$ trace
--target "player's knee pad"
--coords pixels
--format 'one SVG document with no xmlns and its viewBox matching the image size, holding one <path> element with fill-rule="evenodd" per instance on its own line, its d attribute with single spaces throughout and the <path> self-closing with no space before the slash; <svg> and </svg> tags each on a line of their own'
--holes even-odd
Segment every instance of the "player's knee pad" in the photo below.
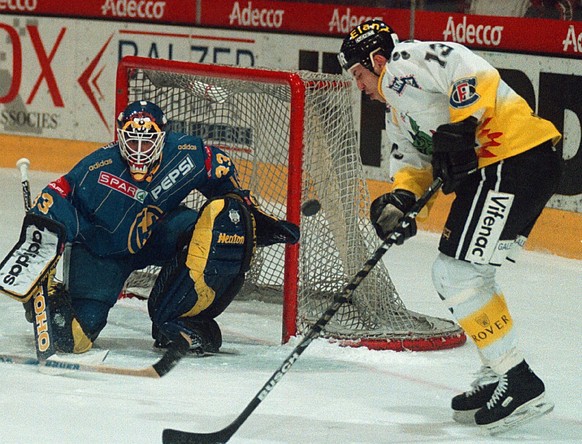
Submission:
<svg viewBox="0 0 582 444">
<path fill-rule="evenodd" d="M 497 291 L 497 287 L 495 279 L 495 268 L 490 265 L 473 264 L 465 261 L 455 259 L 440 252 L 433 264 L 432 273 L 432 277 L 433 283 L 438 293 L 447 304 L 450 309 L 470 300 L 478 299 L 480 294 L 485 295 L 489 295 Z"/>
<path fill-rule="evenodd" d="M 224 310 L 238 292 L 244 281 L 244 276 L 249 267 L 255 245 L 254 222 L 245 204 L 236 196 L 227 196 L 208 201 L 201 209 L 193 231 L 176 257 L 163 267 L 156 281 L 148 302 L 148 309 L 155 328 L 173 330 L 166 324 L 187 318 L 194 318 L 202 314 L 205 318 L 213 318 Z"/>
<path fill-rule="evenodd" d="M 433 265 L 433 282 L 438 293 L 466 333 L 474 342 L 487 360 L 494 360 L 502 356 L 515 346 L 515 335 L 513 331 L 513 322 L 504 297 L 495 280 L 495 268 L 490 265 L 472 264 L 468 262 L 457 260 L 440 253 Z"/>
</svg>

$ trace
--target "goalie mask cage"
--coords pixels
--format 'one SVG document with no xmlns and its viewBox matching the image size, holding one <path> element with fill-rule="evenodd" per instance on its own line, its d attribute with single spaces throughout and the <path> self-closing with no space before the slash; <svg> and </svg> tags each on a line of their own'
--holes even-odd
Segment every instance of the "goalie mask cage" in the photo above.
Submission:
<svg viewBox="0 0 582 444">
<path fill-rule="evenodd" d="M 153 101 L 165 111 L 171 129 L 200 136 L 206 144 L 220 147 L 230 155 L 236 166 L 243 186 L 252 191 L 262 209 L 281 218 L 299 224 L 301 231 L 301 241 L 293 246 L 276 245 L 257 249 L 243 289 L 238 297 L 283 301 L 283 342 L 305 330 L 318 319 L 334 298 L 369 258 L 379 243 L 368 217 L 370 200 L 359 156 L 351 105 L 351 81 L 343 76 L 300 71 L 293 72 L 192 63 L 128 56 L 120 61 L 117 77 L 116 112 L 121 112 L 129 102 L 143 99 Z M 381 261 L 355 292 L 350 303 L 345 303 L 322 332 L 323 336 L 344 345 L 396 350 L 431 350 L 455 347 L 465 342 L 465 336 L 454 322 L 413 312 L 406 308 L 393 285 L 386 268 Z M 152 287 L 157 270 L 151 267 L 131 275 L 125 287 Z M 322 206 L 312 217 L 301 213 L 301 204 L 313 198 Z M 197 209 L 205 199 L 194 191 L 185 202 Z"/>
</svg>

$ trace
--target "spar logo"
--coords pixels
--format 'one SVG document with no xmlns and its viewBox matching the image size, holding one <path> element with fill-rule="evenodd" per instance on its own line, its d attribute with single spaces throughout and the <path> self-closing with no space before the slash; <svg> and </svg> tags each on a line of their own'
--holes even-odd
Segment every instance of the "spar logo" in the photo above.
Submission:
<svg viewBox="0 0 582 444">
<path fill-rule="evenodd" d="M 0 10 L 21 11 L 35 11 L 38 4 L 38 0 L 0 0 Z"/>
<path fill-rule="evenodd" d="M 143 203 L 147 196 L 148 192 L 143 190 L 116 176 L 112 174 L 105 171 L 101 171 L 98 179 L 98 183 L 121 193 L 141 203 Z"/>
<path fill-rule="evenodd" d="M 106 0 L 101 8 L 102 12 L 102 15 L 110 15 L 114 17 L 144 18 L 151 19 L 160 19 L 164 17 L 166 2 L 157 0 Z"/>
<path fill-rule="evenodd" d="M 453 84 L 450 97 L 450 105 L 454 108 L 464 108 L 469 106 L 476 102 L 481 97 L 476 91 L 476 77 L 471 77 L 458 80 Z"/>
<path fill-rule="evenodd" d="M 446 28 L 443 34 L 445 42 L 449 40 L 460 43 L 487 45 L 488 46 L 497 46 L 501 43 L 502 37 L 503 26 L 480 25 L 467 24 L 467 18 L 465 15 L 461 23 L 455 23 L 453 17 L 449 16 Z"/>
</svg>

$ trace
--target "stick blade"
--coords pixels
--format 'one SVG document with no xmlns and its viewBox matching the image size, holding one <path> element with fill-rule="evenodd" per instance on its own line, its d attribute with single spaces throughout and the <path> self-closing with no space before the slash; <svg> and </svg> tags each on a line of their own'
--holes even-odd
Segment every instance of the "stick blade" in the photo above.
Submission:
<svg viewBox="0 0 582 444">
<path fill-rule="evenodd" d="M 216 432 L 208 433 L 196 433 L 188 432 L 172 429 L 163 429 L 162 440 L 163 444 L 224 444 L 231 438 L 234 432 L 228 428 Z"/>
</svg>

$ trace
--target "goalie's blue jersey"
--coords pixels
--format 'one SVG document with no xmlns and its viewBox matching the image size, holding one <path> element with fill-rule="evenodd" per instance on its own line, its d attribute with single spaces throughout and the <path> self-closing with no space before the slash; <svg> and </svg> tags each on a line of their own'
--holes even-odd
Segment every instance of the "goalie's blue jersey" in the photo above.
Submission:
<svg viewBox="0 0 582 444">
<path fill-rule="evenodd" d="M 126 162 L 121 156 L 118 144 L 114 143 L 99 149 L 83 159 L 68 173 L 47 185 L 35 200 L 31 211 L 58 221 L 66 227 L 67 242 L 81 242 L 97 256 L 119 256 L 137 253 L 143 248 L 156 225 L 169 212 L 177 208 L 193 189 L 197 189 L 207 197 L 222 195 L 239 187 L 235 168 L 230 159 L 221 149 L 211 146 L 205 146 L 200 138 L 179 133 L 168 132 L 166 136 L 160 164 L 150 180 L 139 182 L 133 180 Z"/>
</svg>

